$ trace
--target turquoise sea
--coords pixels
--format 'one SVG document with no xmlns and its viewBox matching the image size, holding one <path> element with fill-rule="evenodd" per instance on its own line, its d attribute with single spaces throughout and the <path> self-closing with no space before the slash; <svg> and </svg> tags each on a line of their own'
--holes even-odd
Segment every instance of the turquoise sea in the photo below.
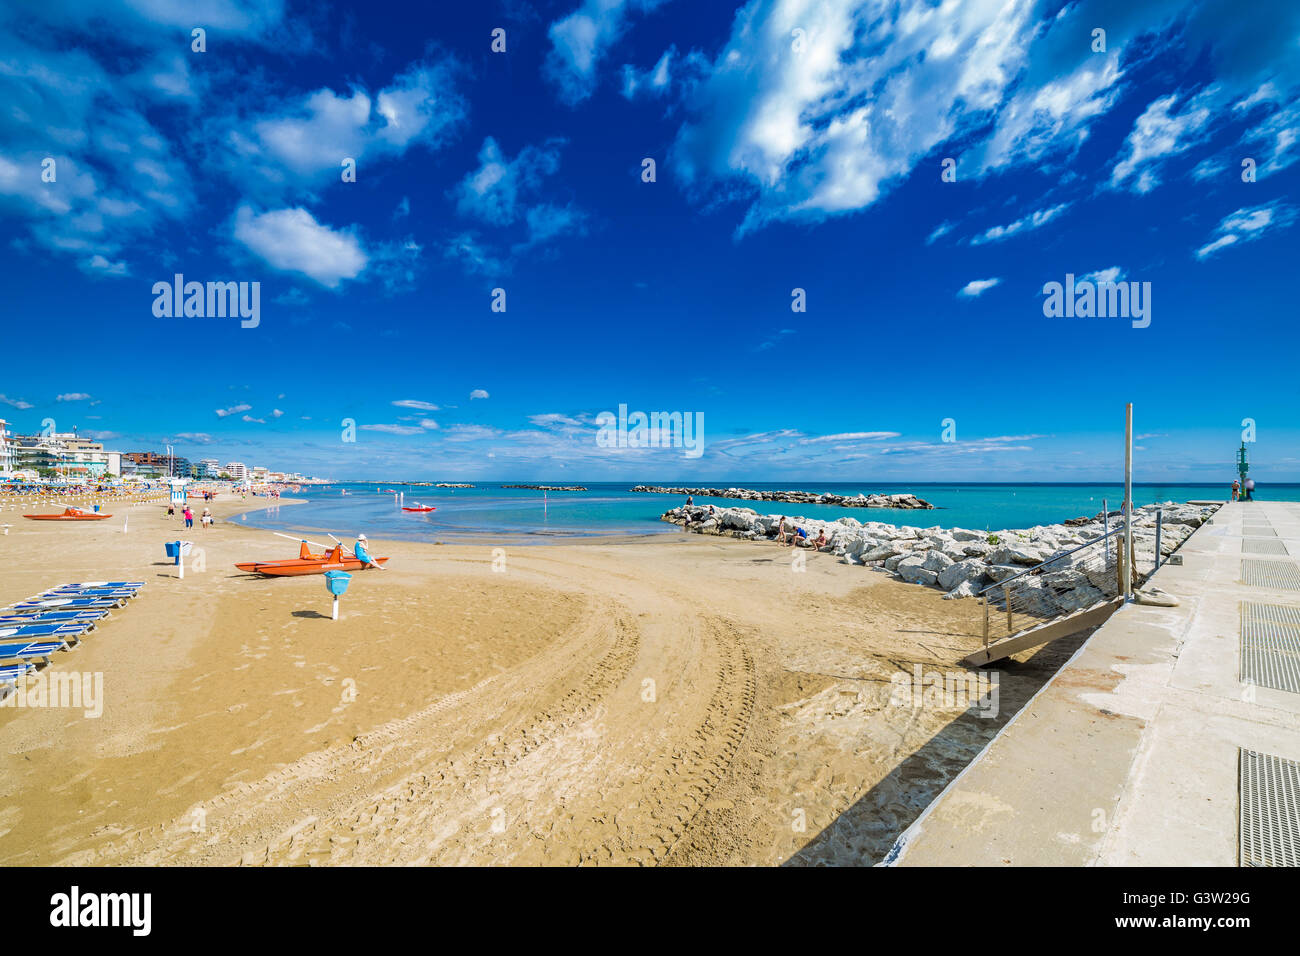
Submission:
<svg viewBox="0 0 1300 956">
<path fill-rule="evenodd" d="M 629 483 L 591 483 L 586 492 L 547 492 L 500 488 L 499 483 L 477 483 L 474 489 L 440 489 L 400 484 L 348 483 L 310 488 L 294 496 L 306 504 L 277 506 L 249 513 L 241 520 L 248 525 L 299 534 L 331 532 L 345 539 L 362 531 L 374 538 L 489 542 L 500 539 L 536 543 L 594 536 L 681 533 L 679 528 L 658 520 L 662 513 L 685 502 L 683 495 L 631 494 Z M 824 506 L 787 505 L 696 497 L 696 504 L 753 507 L 761 513 L 781 513 L 828 519 L 844 516 L 922 527 L 938 525 L 983 530 L 1028 527 L 1099 512 L 1105 499 L 1110 510 L 1118 508 L 1123 492 L 1119 484 L 949 484 L 920 482 L 894 485 L 730 482 L 737 487 L 778 490 L 791 489 L 847 495 L 910 492 L 936 505 L 936 510 L 853 509 Z M 1167 500 L 1224 499 L 1230 491 L 1225 485 L 1135 483 L 1134 500 L 1137 506 Z M 1300 500 L 1300 484 L 1266 486 L 1260 483 L 1255 497 Z M 400 511 L 392 493 L 378 491 L 383 488 L 406 494 L 403 503 L 433 505 L 437 510 L 426 515 Z M 567 481 L 537 483 L 576 484 Z"/>
</svg>

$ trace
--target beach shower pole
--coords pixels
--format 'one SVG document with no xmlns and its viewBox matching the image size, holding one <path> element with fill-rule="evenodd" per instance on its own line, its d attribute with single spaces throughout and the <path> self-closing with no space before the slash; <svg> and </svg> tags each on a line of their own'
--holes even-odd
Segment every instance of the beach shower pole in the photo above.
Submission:
<svg viewBox="0 0 1300 956">
<path fill-rule="evenodd" d="M 1131 520 L 1132 502 L 1132 403 L 1126 404 L 1125 460 L 1125 478 L 1123 514 L 1124 518 L 1124 562 L 1123 595 L 1126 601 L 1132 597 L 1133 545 Z"/>
</svg>

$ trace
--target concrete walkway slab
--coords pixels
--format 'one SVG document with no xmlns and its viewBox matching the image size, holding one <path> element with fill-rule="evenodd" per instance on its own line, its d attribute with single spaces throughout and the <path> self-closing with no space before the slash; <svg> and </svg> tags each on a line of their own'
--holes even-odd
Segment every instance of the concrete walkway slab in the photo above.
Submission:
<svg viewBox="0 0 1300 956">
<path fill-rule="evenodd" d="M 1246 601 L 1300 608 L 1300 591 L 1243 583 L 1242 544 L 1248 533 L 1267 527 L 1292 555 L 1300 555 L 1300 508 L 1291 503 L 1261 501 L 1228 503 L 1182 545 L 1182 565 L 1164 565 L 1151 581 L 1181 601 L 1174 609 L 1129 604 L 1117 611 L 900 838 L 889 858 L 893 865 L 1088 865 L 1233 866 L 1238 865 L 1238 755 L 1241 747 L 1300 761 L 1300 694 L 1244 684 L 1240 678 L 1241 604 Z M 1261 556 L 1300 567 L 1293 556 Z"/>
</svg>

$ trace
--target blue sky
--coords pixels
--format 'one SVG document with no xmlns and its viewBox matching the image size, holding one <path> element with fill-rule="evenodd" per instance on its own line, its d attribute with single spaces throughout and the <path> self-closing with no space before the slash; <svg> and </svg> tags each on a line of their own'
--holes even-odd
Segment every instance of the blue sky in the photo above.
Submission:
<svg viewBox="0 0 1300 956">
<path fill-rule="evenodd" d="M 1255 420 L 1254 473 L 1262 480 L 1300 480 L 1300 398 L 1294 276 L 1300 245 L 1300 4 L 1211 2 L 933 2 L 601 0 L 443 4 L 18 0 L 0 12 L 0 198 L 5 349 L 0 415 L 22 432 L 50 417 L 127 452 L 175 443 L 178 453 L 349 477 L 617 480 L 1113 480 L 1121 474 L 1123 403 L 1135 403 L 1138 480 L 1227 481 L 1245 417 Z M 1072 274 L 1150 285 L 1150 319 L 1044 316 L 1044 285 Z M 599 448 L 595 417 L 618 408 L 703 414 L 704 450 Z M 155 282 L 260 282 L 260 320 L 154 316 Z M 793 289 L 805 290 L 807 311 L 792 312 Z M 344 418 L 357 422 L 356 442 L 342 441 Z M 492 312 L 493 289 L 505 290 L 506 311 Z"/>
</svg>

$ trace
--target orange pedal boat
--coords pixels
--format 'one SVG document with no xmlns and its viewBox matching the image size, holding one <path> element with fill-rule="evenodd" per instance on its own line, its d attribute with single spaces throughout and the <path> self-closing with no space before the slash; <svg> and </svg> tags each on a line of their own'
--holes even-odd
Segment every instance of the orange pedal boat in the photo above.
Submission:
<svg viewBox="0 0 1300 956">
<path fill-rule="evenodd" d="M 243 571 L 270 576 L 293 576 L 322 573 L 333 570 L 354 571 L 363 569 L 363 562 L 341 546 L 337 546 L 324 553 L 312 553 L 305 542 L 300 545 L 300 554 L 298 558 L 275 561 L 236 563 L 236 568 Z M 388 561 L 388 557 L 376 557 L 373 563 L 382 565 Z"/>
<path fill-rule="evenodd" d="M 24 514 L 23 518 L 34 520 L 101 520 L 112 517 L 112 514 L 89 512 L 73 507 L 67 507 L 64 512 L 57 514 Z"/>
</svg>

